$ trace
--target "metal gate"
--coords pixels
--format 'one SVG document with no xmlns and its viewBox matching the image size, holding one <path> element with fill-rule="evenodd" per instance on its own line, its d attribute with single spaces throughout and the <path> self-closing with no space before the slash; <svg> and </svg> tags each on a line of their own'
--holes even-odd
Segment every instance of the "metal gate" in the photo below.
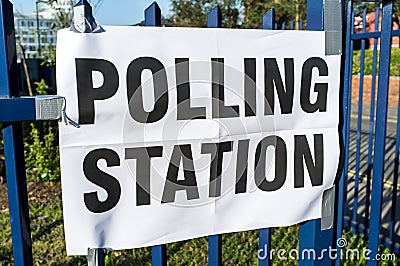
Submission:
<svg viewBox="0 0 400 266">
<path fill-rule="evenodd" d="M 342 108 L 340 129 L 342 133 L 342 171 L 338 175 L 336 202 L 338 203 L 336 219 L 333 229 L 321 231 L 321 219 L 305 222 L 299 226 L 299 250 L 313 250 L 318 254 L 329 249 L 338 248 L 335 241 L 341 237 L 345 223 L 351 225 L 354 231 L 366 234 L 369 238 L 370 258 L 377 254 L 378 246 L 383 240 L 395 252 L 399 252 L 398 224 L 396 213 L 399 148 L 400 144 L 400 126 L 397 122 L 393 158 L 385 157 L 387 138 L 386 124 L 387 118 L 390 55 L 392 36 L 400 36 L 400 30 L 392 30 L 393 1 L 383 1 L 376 14 L 381 17 L 381 28 L 377 27 L 374 32 L 366 33 L 364 23 L 361 32 L 354 33 L 354 20 L 353 1 L 347 1 L 342 3 L 344 45 L 342 73 L 342 88 L 341 92 Z M 0 108 L 8 184 L 13 250 L 15 265 L 32 265 L 32 245 L 29 219 L 21 121 L 44 119 L 58 119 L 57 115 L 49 116 L 42 116 L 37 111 L 41 104 L 40 99 L 19 97 L 12 4 L 7 0 L 0 0 Z M 362 129 L 364 64 L 361 64 L 358 106 L 357 129 L 354 133 L 351 127 L 352 57 L 355 40 L 361 40 L 361 57 L 363 62 L 366 40 L 373 37 L 375 43 L 373 54 L 373 68 L 372 83 L 369 123 L 369 129 L 366 134 Z M 339 6 L 337 0 L 307 0 L 307 20 L 306 29 L 322 31 L 332 24 L 332 16 L 328 20 L 332 6 Z M 381 220 L 382 206 L 389 203 L 383 199 L 385 164 L 390 161 L 394 168 L 393 175 L 390 214 L 389 231 L 388 238 L 381 234 Z M 221 235 L 208 236 L 208 265 L 222 265 L 222 246 Z M 157 4 L 153 3 L 145 12 L 145 26 L 161 26 L 161 12 Z M 163 245 L 152 247 L 152 265 L 166 265 L 166 246 Z M 335 263 L 340 266 L 340 256 L 333 262 L 328 255 L 319 260 L 314 260 L 310 257 L 299 259 L 299 265 L 327 265 Z M 219 7 L 215 7 L 207 16 L 207 27 L 214 28 L 221 27 L 222 16 Z M 260 229 L 259 234 L 259 245 L 261 249 L 265 247 L 271 248 L 271 229 Z M 276 29 L 274 10 L 270 10 L 262 18 L 262 29 Z M 100 249 L 92 250 L 93 262 L 99 265 L 104 264 L 104 251 Z M 365 166 L 362 145 L 368 139 L 366 162 Z M 270 259 L 259 260 L 259 265 L 271 265 Z M 364 202 L 360 203 L 360 190 L 365 191 Z M 57 97 L 46 99 L 58 105 Z M 371 260 L 368 265 L 377 265 L 377 260 Z M 354 135 L 356 140 L 355 148 L 351 146 Z M 354 154 L 355 158 L 353 164 L 348 161 Z M 349 175 L 354 164 L 353 176 Z M 379 56 L 377 50 L 379 40 L 380 50 Z M 375 84 L 377 84 L 377 91 L 375 94 Z M 362 17 L 366 20 L 366 13 Z M 379 60 L 379 71 L 377 66 Z"/>
</svg>

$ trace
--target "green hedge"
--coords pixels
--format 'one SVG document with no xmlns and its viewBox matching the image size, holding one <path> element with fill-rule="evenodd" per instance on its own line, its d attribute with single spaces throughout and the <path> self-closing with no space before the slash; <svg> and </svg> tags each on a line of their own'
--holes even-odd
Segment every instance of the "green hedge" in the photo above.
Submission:
<svg viewBox="0 0 400 266">
<path fill-rule="evenodd" d="M 391 55 L 390 72 L 391 76 L 400 76 L 400 48 L 392 48 Z M 364 74 L 367 75 L 372 75 L 373 50 L 365 50 L 364 70 Z M 359 75 L 360 73 L 360 68 L 361 50 L 357 50 L 359 51 L 354 51 L 353 56 L 353 75 Z M 377 53 L 378 60 L 377 60 L 379 63 L 379 50 Z M 379 64 L 377 64 L 377 72 L 379 68 Z"/>
</svg>

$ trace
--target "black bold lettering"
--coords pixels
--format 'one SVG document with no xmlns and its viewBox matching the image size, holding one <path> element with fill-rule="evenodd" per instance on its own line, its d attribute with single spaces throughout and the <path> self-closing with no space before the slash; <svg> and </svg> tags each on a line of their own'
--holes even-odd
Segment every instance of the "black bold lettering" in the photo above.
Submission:
<svg viewBox="0 0 400 266">
<path fill-rule="evenodd" d="M 222 168 L 223 156 L 224 152 L 230 152 L 232 149 L 232 142 L 224 142 L 220 143 L 206 143 L 202 144 L 201 154 L 211 154 L 210 175 L 209 193 L 209 197 L 217 197 L 221 195 L 221 182 Z"/>
<path fill-rule="evenodd" d="M 276 89 L 279 100 L 281 112 L 283 114 L 291 114 L 293 107 L 294 85 L 294 63 L 293 58 L 284 58 L 285 76 L 285 86 L 284 88 L 282 79 L 277 62 L 275 58 L 264 58 L 264 66 L 265 76 L 264 82 L 265 97 L 267 101 L 264 107 L 264 115 L 270 115 L 274 114 L 274 86 Z"/>
<path fill-rule="evenodd" d="M 295 188 L 304 187 L 304 170 L 303 157 L 306 164 L 309 174 L 311 180 L 312 186 L 321 186 L 323 183 L 323 169 L 324 163 L 323 140 L 323 134 L 315 134 L 314 137 L 314 160 L 313 160 L 310 149 L 307 139 L 305 135 L 295 135 L 294 165 L 295 184 Z"/>
<path fill-rule="evenodd" d="M 177 85 L 177 100 L 178 104 L 177 109 L 177 119 L 180 120 L 202 119 L 206 119 L 206 111 L 205 107 L 190 107 L 190 95 L 189 62 L 189 58 L 176 58 L 175 61 L 176 83 Z"/>
<path fill-rule="evenodd" d="M 116 67 L 109 61 L 101 59 L 93 59 L 75 58 L 78 100 L 79 124 L 94 124 L 95 111 L 94 104 L 94 100 L 104 100 L 110 98 L 117 92 L 119 85 L 119 76 Z M 95 70 L 99 72 L 103 75 L 103 82 L 102 86 L 98 88 L 94 88 L 92 74 Z"/>
<path fill-rule="evenodd" d="M 244 79 L 244 87 L 245 109 L 245 115 L 246 117 L 251 116 L 255 116 L 256 114 L 256 59 L 254 58 L 245 58 L 244 61 L 244 68 L 245 74 Z"/>
<path fill-rule="evenodd" d="M 224 79 L 224 58 L 212 58 L 212 65 L 211 63 L 212 69 L 212 118 L 220 118 L 239 117 L 239 106 L 235 105 L 236 106 L 225 106 Z"/>
<path fill-rule="evenodd" d="M 328 76 L 328 68 L 326 62 L 322 58 L 316 57 L 308 58 L 303 65 L 302 71 L 301 88 L 300 102 L 303 110 L 308 113 L 313 113 L 319 110 L 321 112 L 326 112 L 327 99 L 328 87 L 328 83 L 315 83 L 314 92 L 318 93 L 317 99 L 315 103 L 311 103 L 310 100 L 311 86 L 312 72 L 313 68 L 318 68 L 320 76 Z"/>
<path fill-rule="evenodd" d="M 86 178 L 91 182 L 104 189 L 107 193 L 107 197 L 105 201 L 100 201 L 98 196 L 98 192 L 94 192 L 84 193 L 84 202 L 89 211 L 96 213 L 102 213 L 110 210 L 116 206 L 119 201 L 121 193 L 121 188 L 118 180 L 114 177 L 104 172 L 98 168 L 97 163 L 99 160 L 103 159 L 107 162 L 107 167 L 114 167 L 120 165 L 120 159 L 117 153 L 110 149 L 97 149 L 90 152 L 85 156 L 83 164 L 83 170 Z"/>
<path fill-rule="evenodd" d="M 176 191 L 181 190 L 186 190 L 187 200 L 198 199 L 199 195 L 195 173 L 192 154 L 191 149 L 191 145 L 187 144 L 185 145 L 176 145 L 173 150 L 170 163 L 168 169 L 166 181 L 164 188 L 162 199 L 162 203 L 174 202 L 175 198 Z M 183 180 L 178 180 L 178 173 L 181 161 L 182 161 L 183 171 L 185 179 Z"/>
<path fill-rule="evenodd" d="M 145 205 L 150 205 L 150 176 L 151 162 L 151 158 L 156 157 L 161 157 L 163 148 L 162 146 L 157 146 L 153 147 L 125 148 L 125 159 L 136 159 L 136 206 Z"/>
<path fill-rule="evenodd" d="M 286 181 L 287 169 L 287 152 L 286 145 L 283 139 L 278 136 L 267 136 L 259 142 L 256 150 L 255 161 L 255 182 L 258 188 L 264 191 L 275 191 L 282 187 Z M 275 151 L 275 177 L 273 181 L 266 180 L 266 153 L 269 146 L 274 147 Z"/>
<path fill-rule="evenodd" d="M 244 193 L 246 192 L 247 186 L 247 177 L 248 161 L 249 139 L 244 139 L 246 140 L 239 140 L 238 145 L 236 172 L 236 177 L 235 194 Z"/>
<path fill-rule="evenodd" d="M 168 85 L 166 72 L 162 63 L 157 59 L 150 57 L 140 57 L 131 62 L 127 70 L 127 93 L 129 104 L 129 111 L 132 118 L 138 122 L 143 123 L 153 123 L 158 121 L 164 117 L 168 109 Z M 154 98 L 155 100 L 153 110 L 149 112 L 144 110 L 143 99 L 143 91 L 141 79 L 143 70 L 147 69 L 151 71 L 153 75 Z"/>
</svg>

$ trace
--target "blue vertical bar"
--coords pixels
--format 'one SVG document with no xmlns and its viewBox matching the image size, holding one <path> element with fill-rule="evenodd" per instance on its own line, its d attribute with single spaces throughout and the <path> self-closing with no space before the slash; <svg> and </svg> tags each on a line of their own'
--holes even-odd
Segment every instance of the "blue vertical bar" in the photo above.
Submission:
<svg viewBox="0 0 400 266">
<path fill-rule="evenodd" d="M 300 20 L 299 23 L 299 30 L 303 30 L 303 20 Z"/>
<path fill-rule="evenodd" d="M 271 241 L 271 231 L 268 227 L 264 229 L 260 229 L 259 232 L 259 250 L 263 250 L 263 254 L 260 254 L 258 266 L 267 266 L 271 265 L 270 257 Z M 275 24 L 276 26 L 275 19 L 275 10 L 272 8 L 262 16 L 262 24 L 261 28 L 264 29 L 271 30 L 275 30 Z"/>
<path fill-rule="evenodd" d="M 290 30 L 294 30 L 294 21 L 290 21 L 290 25 L 289 28 Z"/>
<path fill-rule="evenodd" d="M 319 31 L 323 30 L 324 21 L 323 16 L 324 12 L 323 11 L 324 9 L 323 0 L 307 0 L 307 22 L 306 29 L 309 30 L 314 30 Z"/>
<path fill-rule="evenodd" d="M 373 138 L 374 134 L 375 112 L 375 99 L 377 68 L 377 60 L 378 40 L 377 36 L 374 40 L 373 58 L 372 67 L 372 76 L 371 93 L 370 108 L 369 131 L 368 151 L 367 166 L 367 176 L 366 193 L 365 214 L 364 223 L 364 227 L 367 233 L 369 225 L 370 202 L 371 184 L 372 159 Z M 380 8 L 378 7 L 375 11 L 375 21 L 379 22 Z M 379 23 L 375 23 L 375 32 L 379 32 Z"/>
<path fill-rule="evenodd" d="M 220 8 L 217 4 L 207 15 L 207 28 L 221 28 L 222 26 L 222 13 Z"/>
<path fill-rule="evenodd" d="M 218 266 L 222 265 L 222 236 L 220 235 L 211 235 L 213 236 L 208 236 L 208 265 L 211 266 Z"/>
<path fill-rule="evenodd" d="M 160 8 L 156 2 L 153 2 L 145 11 L 145 26 L 161 26 L 161 12 Z M 167 258 L 166 245 L 158 245 L 152 247 L 152 265 L 157 266 L 166 266 L 167 264 Z"/>
<path fill-rule="evenodd" d="M 387 113 L 388 95 L 390 67 L 391 46 L 392 38 L 392 25 L 393 5 L 393 1 L 384 1 L 382 11 L 382 27 L 380 49 L 379 72 L 377 104 L 377 116 L 375 134 L 374 155 L 372 187 L 373 187 L 371 198 L 371 212 L 369 238 L 369 248 L 372 252 L 370 257 L 374 258 L 378 252 L 378 248 L 380 240 L 379 235 L 381 227 L 381 210 L 382 202 L 383 182 L 384 170 L 385 148 Z M 377 265 L 377 260 L 369 260 L 368 263 L 369 266 Z"/>
<path fill-rule="evenodd" d="M 312 249 L 316 252 L 317 256 L 321 253 L 323 249 L 328 250 L 332 246 L 333 242 L 333 229 L 321 231 L 321 219 L 316 219 L 304 223 L 300 225 L 299 234 L 299 254 L 302 254 L 302 250 L 308 250 Z M 323 0 L 307 0 L 307 30 L 314 30 L 323 31 Z M 299 266 L 306 265 L 330 265 L 332 262 L 328 256 L 323 256 L 323 258 L 316 258 L 305 256 L 299 256 Z"/>
<path fill-rule="evenodd" d="M 262 22 L 261 29 L 265 29 L 274 30 L 276 29 L 275 16 L 275 10 L 276 9 L 272 8 L 264 14 L 262 18 Z"/>
<path fill-rule="evenodd" d="M 398 176 L 399 166 L 399 160 L 400 132 L 400 94 L 399 92 L 398 98 L 397 122 L 396 137 L 395 155 L 394 162 L 393 185 L 392 198 L 391 213 L 389 229 L 390 249 L 391 252 L 394 252 L 395 242 L 395 227 L 397 220 L 396 221 L 397 201 L 397 190 L 398 182 L 399 174 Z M 399 84 L 399 90 L 400 92 L 400 82 Z"/>
<path fill-rule="evenodd" d="M 281 29 L 284 30 L 285 30 L 286 26 L 286 24 L 284 21 L 281 26 Z"/>
<path fill-rule="evenodd" d="M 259 229 L 259 250 L 263 250 L 262 254 L 258 254 L 260 255 L 258 265 L 261 266 L 267 266 L 271 265 L 271 259 L 270 255 L 271 245 L 271 229 L 267 228 L 263 229 Z"/>
<path fill-rule="evenodd" d="M 22 126 L 21 122 L 15 122 L 13 123 L 3 123 L 2 128 L 4 144 L 5 165 L 7 177 L 8 193 L 12 238 L 14 261 L 14 265 L 32 265 L 32 246 L 30 230 L 29 214 L 28 203 L 25 168 L 22 130 Z M 17 69 L 13 9 L 12 4 L 7 0 L 0 0 L 0 83 L 0 96 L 5 97 L 19 97 Z"/>
<path fill-rule="evenodd" d="M 145 11 L 145 26 L 161 26 L 161 10 L 160 8 L 156 2 L 153 2 Z"/>
<path fill-rule="evenodd" d="M 360 157 L 361 151 L 361 140 L 362 122 L 363 90 L 364 78 L 365 56 L 365 39 L 361 39 L 360 64 L 360 77 L 359 86 L 358 109 L 357 131 L 356 136 L 356 147 L 355 170 L 354 185 L 353 208 L 352 220 L 351 225 L 353 234 L 357 234 L 359 226 L 358 225 L 357 214 L 358 208 L 359 186 Z M 362 25 L 362 33 L 366 33 L 366 15 L 367 11 L 365 8 L 362 15 L 363 22 Z"/>
<path fill-rule="evenodd" d="M 353 49 L 351 37 L 352 37 L 354 16 L 352 11 L 353 7 L 353 3 L 351 0 L 347 2 L 347 6 L 343 3 L 343 12 L 347 11 L 343 25 L 345 25 L 345 52 L 342 56 L 342 64 L 344 65 L 343 84 L 342 100 L 343 98 L 341 132 L 342 130 L 344 156 L 343 157 L 343 170 L 339 181 L 337 199 L 338 204 L 337 208 L 336 235 L 336 239 L 342 238 L 342 233 L 344 226 L 344 216 L 346 209 L 348 167 L 349 149 L 351 102 L 352 78 L 352 58 Z M 340 256 L 335 260 L 335 265 L 340 266 Z M 340 247 L 337 247 L 339 253 Z"/>
<path fill-rule="evenodd" d="M 167 256 L 166 245 L 158 245 L 152 247 L 152 265 L 157 266 L 155 265 L 166 266 L 167 264 Z"/>
<path fill-rule="evenodd" d="M 211 266 L 217 266 L 222 265 L 222 236 L 220 235 L 213 235 L 208 237 L 208 265 Z M 219 6 L 215 6 L 207 15 L 207 27 L 210 28 L 220 28 L 222 25 L 222 15 L 221 10 Z"/>
</svg>

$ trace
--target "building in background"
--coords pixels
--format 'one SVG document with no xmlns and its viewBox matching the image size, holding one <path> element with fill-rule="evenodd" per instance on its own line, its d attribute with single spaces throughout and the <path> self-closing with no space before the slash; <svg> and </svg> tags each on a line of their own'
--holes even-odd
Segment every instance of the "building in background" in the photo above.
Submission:
<svg viewBox="0 0 400 266">
<path fill-rule="evenodd" d="M 24 16 L 26 15 L 15 14 L 14 18 L 16 39 L 17 44 L 18 60 L 20 60 L 23 52 L 25 54 L 25 58 L 40 58 L 42 53 L 54 47 L 55 49 L 56 39 L 56 31 L 54 30 L 56 21 L 55 19 L 39 17 L 38 20 L 35 14 Z M 38 28 L 40 32 L 38 34 Z"/>
<path fill-rule="evenodd" d="M 65 25 L 70 19 L 74 0 L 61 0 L 55 1 L 50 4 L 46 1 L 36 0 L 36 11 L 31 14 L 20 14 L 18 13 L 14 14 L 15 31 L 17 44 L 18 60 L 20 61 L 24 53 L 25 58 L 46 58 L 48 54 L 55 51 L 57 29 L 65 26 Z"/>
</svg>

